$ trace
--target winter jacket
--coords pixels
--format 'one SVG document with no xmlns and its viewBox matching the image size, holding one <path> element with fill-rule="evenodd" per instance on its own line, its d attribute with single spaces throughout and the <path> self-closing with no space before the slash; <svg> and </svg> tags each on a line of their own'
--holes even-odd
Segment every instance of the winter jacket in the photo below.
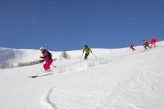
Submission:
<svg viewBox="0 0 164 109">
<path fill-rule="evenodd" d="M 147 45 L 146 46 L 150 44 L 145 40 L 143 44 L 143 45 Z"/>
<path fill-rule="evenodd" d="M 155 43 L 156 41 L 156 39 L 154 38 L 152 38 L 151 43 Z"/>
<path fill-rule="evenodd" d="M 41 53 L 44 55 L 40 57 L 43 58 L 47 63 L 47 61 L 52 60 L 52 59 L 49 52 L 46 50 L 45 50 Z"/>
<path fill-rule="evenodd" d="M 92 54 L 92 50 L 89 48 L 84 48 L 83 50 L 83 54 L 85 51 L 86 54 L 90 54 L 90 51 Z"/>
</svg>

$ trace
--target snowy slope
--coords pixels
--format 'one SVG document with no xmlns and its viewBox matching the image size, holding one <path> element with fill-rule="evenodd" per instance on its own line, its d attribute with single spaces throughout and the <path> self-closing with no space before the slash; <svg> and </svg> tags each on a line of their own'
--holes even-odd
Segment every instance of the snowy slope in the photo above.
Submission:
<svg viewBox="0 0 164 109">
<path fill-rule="evenodd" d="M 124 48 L 115 50 L 107 49 L 94 49 L 94 55 L 91 54 L 88 61 L 80 60 L 81 55 L 81 51 L 71 51 L 67 53 L 72 57 L 68 60 L 57 61 L 53 63 L 58 68 L 52 68 L 52 75 L 44 76 L 33 79 L 27 77 L 30 75 L 40 74 L 44 73 L 42 66 L 42 64 L 32 66 L 16 68 L 12 69 L 0 69 L 0 109 L 164 109 L 164 56 L 163 58 L 164 50 L 164 41 L 157 43 L 158 47 L 145 51 L 144 51 L 142 46 L 138 46 L 136 51 L 133 52 L 128 49 L 130 48 Z M 35 53 L 37 51 L 24 50 L 24 57 L 21 61 L 31 58 L 36 59 L 28 55 L 27 51 Z M 38 58 L 40 55 L 38 51 L 34 57 Z M 59 56 L 60 52 L 54 54 L 58 54 Z M 16 62 L 18 60 L 13 60 Z M 11 58 L 13 58 L 11 54 Z"/>
</svg>

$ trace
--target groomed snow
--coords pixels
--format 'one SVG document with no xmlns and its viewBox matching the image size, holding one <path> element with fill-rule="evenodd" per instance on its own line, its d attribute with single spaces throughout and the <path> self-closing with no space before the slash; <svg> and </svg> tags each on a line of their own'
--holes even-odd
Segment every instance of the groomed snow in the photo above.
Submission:
<svg viewBox="0 0 164 109">
<path fill-rule="evenodd" d="M 156 43 L 158 47 L 154 48 L 144 51 L 143 47 L 141 46 L 136 47 L 137 51 L 132 51 L 128 48 L 114 49 L 93 49 L 94 54 L 90 54 L 89 59 L 86 61 L 80 59 L 82 55 L 82 51 L 80 50 L 67 52 L 71 58 L 67 60 L 58 60 L 53 63 L 56 67 L 51 66 L 53 75 L 42 76 L 35 78 L 28 78 L 28 76 L 33 75 L 42 75 L 44 72 L 41 64 L 31 66 L 23 67 L 19 67 L 11 69 L 0 69 L 0 109 L 164 109 L 164 41 Z M 6 48 L 0 48 L 0 62 L 7 62 L 16 63 L 37 60 L 39 59 L 40 54 L 39 50 L 22 50 Z M 60 52 L 52 52 L 55 58 L 59 58 Z"/>
</svg>

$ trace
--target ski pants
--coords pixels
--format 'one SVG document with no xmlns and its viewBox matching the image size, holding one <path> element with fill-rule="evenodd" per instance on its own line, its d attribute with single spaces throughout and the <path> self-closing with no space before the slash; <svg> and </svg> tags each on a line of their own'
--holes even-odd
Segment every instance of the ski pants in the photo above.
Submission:
<svg viewBox="0 0 164 109">
<path fill-rule="evenodd" d="M 46 61 L 46 62 L 43 66 L 45 71 L 49 70 L 50 68 L 51 63 L 52 65 L 53 60 L 50 60 Z"/>
<path fill-rule="evenodd" d="M 151 47 L 148 45 L 144 45 L 144 47 L 146 50 L 148 46 L 149 49 Z"/>
<path fill-rule="evenodd" d="M 85 60 L 86 60 L 89 54 L 86 53 L 84 59 Z"/>
<path fill-rule="evenodd" d="M 152 42 L 150 47 L 153 47 L 153 44 L 155 48 L 156 46 L 156 42 L 153 43 Z"/>
</svg>

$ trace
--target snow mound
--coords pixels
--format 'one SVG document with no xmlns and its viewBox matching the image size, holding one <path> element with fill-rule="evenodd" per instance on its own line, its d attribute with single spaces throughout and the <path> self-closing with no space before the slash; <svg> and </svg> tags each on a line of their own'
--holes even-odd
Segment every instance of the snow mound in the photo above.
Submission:
<svg viewBox="0 0 164 109">
<path fill-rule="evenodd" d="M 85 60 L 79 63 L 77 63 L 68 67 L 67 69 L 66 67 L 66 71 L 69 71 L 67 72 L 71 71 L 75 71 L 82 70 L 95 66 L 108 63 L 108 61 L 106 60 L 96 59 L 98 60 Z"/>
<path fill-rule="evenodd" d="M 67 66 L 57 67 L 56 69 L 58 73 L 62 73 L 75 71 L 79 71 L 83 70 L 96 66 L 106 64 L 110 61 L 107 59 L 100 58 L 102 59 L 98 58 L 96 59 L 91 59 L 79 61 L 77 61 L 71 64 L 65 65 Z"/>
<path fill-rule="evenodd" d="M 21 55 L 21 53 L 14 49 L 4 48 L 0 48 L 0 63 L 6 63 L 10 62 L 15 58 L 20 55 Z"/>
<path fill-rule="evenodd" d="M 27 62 L 34 61 L 39 59 L 38 57 L 40 56 L 40 52 L 38 50 L 26 49 L 18 49 L 4 48 L 0 48 L 0 65 L 1 63 L 5 63 L 16 64 L 22 62 Z"/>
</svg>

